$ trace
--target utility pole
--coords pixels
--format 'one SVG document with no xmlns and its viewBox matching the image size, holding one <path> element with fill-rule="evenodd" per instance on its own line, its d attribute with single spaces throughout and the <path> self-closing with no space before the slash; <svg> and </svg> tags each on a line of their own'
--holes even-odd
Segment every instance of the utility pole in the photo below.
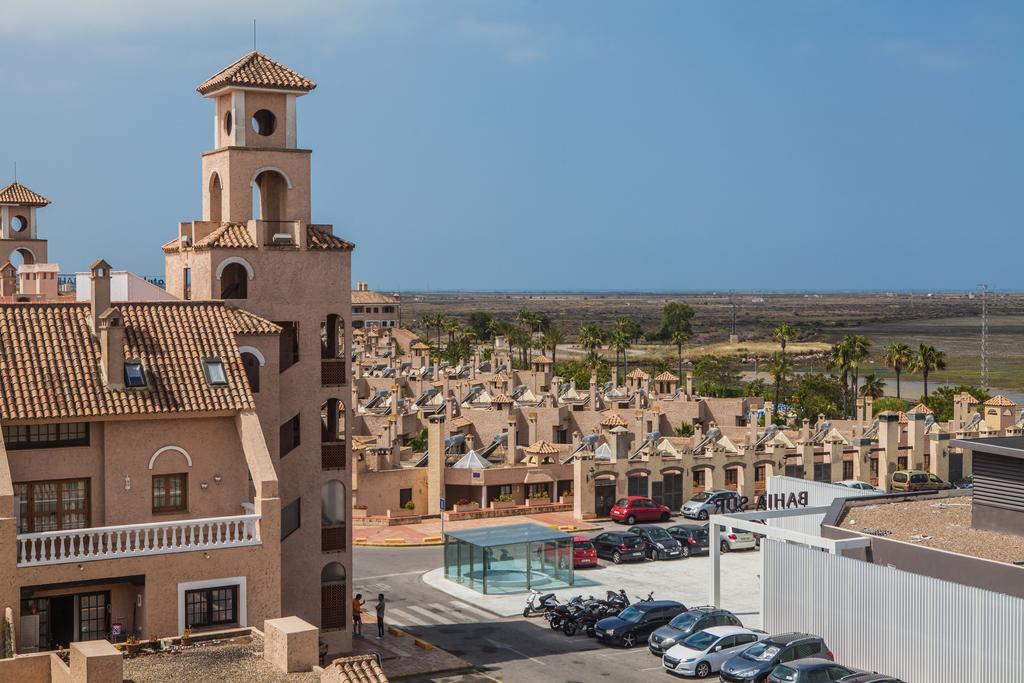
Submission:
<svg viewBox="0 0 1024 683">
<path fill-rule="evenodd" d="M 988 317 L 987 308 L 988 284 L 978 284 L 981 291 L 982 309 L 981 362 L 981 376 L 980 380 L 981 388 L 987 391 L 989 383 L 988 352 Z"/>
<path fill-rule="evenodd" d="M 731 307 L 732 323 L 732 329 L 730 337 L 730 344 L 736 344 L 739 340 L 736 328 L 736 306 L 734 298 L 734 290 L 730 290 L 729 298 Z"/>
</svg>

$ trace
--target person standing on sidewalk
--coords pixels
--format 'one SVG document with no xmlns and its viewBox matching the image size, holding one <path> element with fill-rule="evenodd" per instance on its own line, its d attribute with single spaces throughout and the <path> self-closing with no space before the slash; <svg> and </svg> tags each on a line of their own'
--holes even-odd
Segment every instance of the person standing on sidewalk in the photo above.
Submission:
<svg viewBox="0 0 1024 683">
<path fill-rule="evenodd" d="M 378 600 L 375 607 L 376 611 L 376 617 L 378 633 L 378 639 L 382 639 L 384 636 L 385 627 L 384 623 L 385 609 L 385 601 L 384 594 L 380 593 L 378 596 Z"/>
<path fill-rule="evenodd" d="M 362 598 L 362 594 L 357 594 L 353 600 L 352 608 L 353 628 L 353 635 L 357 638 L 362 638 L 361 628 L 362 622 L 362 606 L 365 604 Z"/>
</svg>

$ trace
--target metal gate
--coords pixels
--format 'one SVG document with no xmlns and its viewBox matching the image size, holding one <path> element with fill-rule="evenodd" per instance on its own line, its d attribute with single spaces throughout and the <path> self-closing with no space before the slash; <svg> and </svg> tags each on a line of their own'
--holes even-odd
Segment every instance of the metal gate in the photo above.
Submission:
<svg viewBox="0 0 1024 683">
<path fill-rule="evenodd" d="M 616 486 L 614 483 L 606 484 L 598 483 L 595 487 L 595 512 L 598 517 L 606 517 L 610 515 L 610 511 L 616 500 Z"/>
</svg>

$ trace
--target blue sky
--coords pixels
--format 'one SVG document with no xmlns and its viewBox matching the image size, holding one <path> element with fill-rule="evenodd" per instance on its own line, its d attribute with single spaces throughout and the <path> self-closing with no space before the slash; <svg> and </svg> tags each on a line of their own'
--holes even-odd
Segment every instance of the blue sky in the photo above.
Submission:
<svg viewBox="0 0 1024 683">
<path fill-rule="evenodd" d="M 313 215 L 358 245 L 352 275 L 380 289 L 691 290 L 724 289 L 958 289 L 986 280 L 996 289 L 1021 289 L 1019 258 L 1022 245 L 1024 6 L 1018 2 L 863 1 L 691 2 L 514 1 L 344 2 L 323 0 L 145 3 L 106 0 L 7 0 L 0 28 L 1 181 L 8 182 L 15 159 L 22 182 L 53 200 L 40 219 L 62 271 L 82 269 L 96 256 L 143 274 L 163 273 L 161 244 L 174 236 L 176 223 L 200 215 L 199 153 L 212 145 L 211 104 L 193 91 L 197 84 L 251 48 L 251 19 L 258 19 L 258 49 L 317 81 L 319 88 L 299 102 L 299 142 L 314 149 Z"/>
</svg>

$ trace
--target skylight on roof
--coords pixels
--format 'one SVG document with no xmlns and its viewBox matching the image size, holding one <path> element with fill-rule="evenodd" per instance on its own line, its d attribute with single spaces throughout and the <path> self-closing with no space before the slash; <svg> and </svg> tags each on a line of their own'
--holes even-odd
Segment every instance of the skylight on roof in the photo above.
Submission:
<svg viewBox="0 0 1024 683">
<path fill-rule="evenodd" d="M 126 387 L 135 388 L 146 386 L 146 380 L 144 371 L 141 362 L 137 361 L 127 361 L 124 365 L 124 382 Z"/>
<path fill-rule="evenodd" d="M 204 370 L 207 381 L 212 386 L 224 386 L 228 383 L 224 366 L 222 360 L 218 358 L 208 359 L 204 361 Z"/>
</svg>

